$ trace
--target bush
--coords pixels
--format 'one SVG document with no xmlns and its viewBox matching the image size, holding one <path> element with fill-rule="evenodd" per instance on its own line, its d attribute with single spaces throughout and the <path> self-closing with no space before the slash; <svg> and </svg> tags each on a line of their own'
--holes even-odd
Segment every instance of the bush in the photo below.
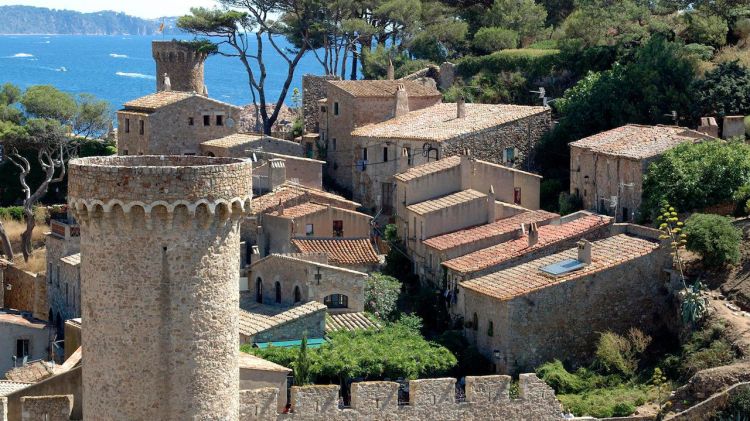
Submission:
<svg viewBox="0 0 750 421">
<path fill-rule="evenodd" d="M 502 50 L 515 48 L 518 46 L 519 38 L 518 33 L 512 30 L 496 27 L 483 27 L 478 30 L 474 36 L 472 46 L 477 50 L 484 53 L 490 53 Z"/>
<path fill-rule="evenodd" d="M 559 196 L 558 201 L 559 214 L 564 216 L 572 213 L 582 209 L 583 205 L 582 199 L 580 196 L 572 195 L 566 192 L 561 192 Z"/>
<path fill-rule="evenodd" d="M 653 392 L 648 386 L 630 386 L 624 385 L 612 388 L 593 390 L 578 394 L 562 394 L 557 396 L 566 410 L 571 412 L 577 416 L 592 416 L 598 418 L 607 418 L 617 416 L 626 416 L 632 414 L 636 405 L 653 399 Z"/>
<path fill-rule="evenodd" d="M 542 379 L 559 394 L 579 393 L 589 389 L 589 385 L 582 379 L 578 375 L 568 372 L 559 359 L 552 362 L 546 363 L 536 369 L 537 376 Z"/>
<path fill-rule="evenodd" d="M 396 314 L 397 306 L 396 306 L 402 285 L 400 281 L 393 277 L 379 273 L 373 273 L 367 279 L 365 289 L 365 310 L 372 313 L 377 317 L 383 320 L 392 320 Z"/>
<path fill-rule="evenodd" d="M 678 365 L 677 370 L 682 379 L 686 379 L 701 370 L 726 365 L 732 363 L 737 356 L 737 354 L 729 340 L 725 336 L 725 328 L 723 324 L 719 323 L 710 323 L 702 329 L 694 332 L 683 346 L 681 356 L 677 359 Z M 669 365 L 673 359 L 668 356 L 665 360 L 665 365 Z"/>
<path fill-rule="evenodd" d="M 739 262 L 740 256 L 740 244 L 742 240 L 742 234 L 740 230 L 734 227 L 730 218 L 711 214 L 694 214 L 685 221 L 685 233 L 687 237 L 686 249 L 698 253 L 702 256 L 704 264 L 710 267 L 720 267 L 728 263 L 735 264 Z"/>
<path fill-rule="evenodd" d="M 734 192 L 732 198 L 735 203 L 735 209 L 734 216 L 743 216 L 747 215 L 750 210 L 747 206 L 747 203 L 750 198 L 750 184 L 745 184 L 738 189 L 738 190 Z"/>
<path fill-rule="evenodd" d="M 608 374 L 622 374 L 628 377 L 634 376 L 639 363 L 639 358 L 651 342 L 651 338 L 636 328 L 631 328 L 627 336 L 623 336 L 610 332 L 606 332 L 600 335 L 595 354 L 596 360 L 595 365 Z"/>
<path fill-rule="evenodd" d="M 11 207 L 0 207 L 0 220 L 9 220 L 22 221 L 24 220 L 23 211 L 23 206 L 13 206 Z"/>
<path fill-rule="evenodd" d="M 466 57 L 458 61 L 457 66 L 457 72 L 466 78 L 475 75 L 481 71 L 485 71 L 490 73 L 511 72 L 521 72 L 525 74 L 529 80 L 549 75 L 556 64 L 558 60 L 559 50 L 523 49 L 507 49 L 484 56 L 479 57 L 471 56 Z"/>
</svg>

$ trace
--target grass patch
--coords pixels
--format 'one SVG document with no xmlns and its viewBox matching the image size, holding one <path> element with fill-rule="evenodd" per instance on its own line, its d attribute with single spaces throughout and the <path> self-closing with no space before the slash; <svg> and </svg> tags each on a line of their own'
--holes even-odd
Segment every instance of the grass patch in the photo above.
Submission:
<svg viewBox="0 0 750 421">
<path fill-rule="evenodd" d="M 592 416 L 598 418 L 629 416 L 634 412 L 636 407 L 657 399 L 657 392 L 652 386 L 646 385 L 628 384 L 611 388 L 591 390 L 575 394 L 558 394 L 557 397 L 563 405 L 566 410 L 571 412 L 577 416 Z"/>
</svg>

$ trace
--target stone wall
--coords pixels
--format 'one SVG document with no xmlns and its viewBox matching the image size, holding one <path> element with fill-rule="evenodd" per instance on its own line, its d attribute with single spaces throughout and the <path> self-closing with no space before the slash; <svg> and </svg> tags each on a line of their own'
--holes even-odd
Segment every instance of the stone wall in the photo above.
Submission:
<svg viewBox="0 0 750 421">
<path fill-rule="evenodd" d="M 338 76 L 333 75 L 321 76 L 305 74 L 302 81 L 303 107 L 303 113 L 305 125 L 305 132 L 318 132 L 320 123 L 319 118 L 319 100 L 326 98 L 327 94 L 327 86 L 326 82 L 330 80 L 341 80 Z"/>
<path fill-rule="evenodd" d="M 61 374 L 54 375 L 40 382 L 18 391 L 12 393 L 7 396 L 8 412 L 8 421 L 17 421 L 21 420 L 22 406 L 21 400 L 25 397 L 43 397 L 53 395 L 68 395 L 73 397 L 71 413 L 70 417 L 74 420 L 79 420 L 83 418 L 82 413 L 82 368 L 79 366 Z"/>
<path fill-rule="evenodd" d="M 187 43 L 178 41 L 152 41 L 152 55 L 156 63 L 156 91 L 165 90 L 164 81 L 164 73 L 169 74 L 171 89 L 177 91 L 196 92 L 200 94 L 204 93 L 204 63 L 208 56 L 207 53 L 198 52 Z"/>
<path fill-rule="evenodd" d="M 750 383 L 746 382 L 736 384 L 725 390 L 715 394 L 704 401 L 679 413 L 666 417 L 665 420 L 672 421 L 701 421 L 709 419 L 717 413 L 726 408 L 731 398 L 736 395 L 745 391 L 750 391 Z"/>
<path fill-rule="evenodd" d="M 57 321 L 80 317 L 80 264 L 74 259 L 60 259 L 78 253 L 80 249 L 79 225 L 52 221 L 53 232 L 47 234 L 45 244 L 47 252 L 46 256 L 47 262 L 47 300 L 53 316 Z M 66 234 L 62 236 L 56 233 L 59 231 Z"/>
<path fill-rule="evenodd" d="M 54 395 L 52 396 L 28 397 L 21 398 L 22 416 L 21 421 L 69 421 L 73 403 L 73 395 Z"/>
<path fill-rule="evenodd" d="M 551 110 L 488 129 L 475 132 L 446 141 L 441 144 L 441 158 L 461 154 L 468 149 L 474 158 L 498 164 L 504 164 L 503 157 L 505 148 L 514 147 L 517 158 L 513 164 L 514 167 L 526 170 L 538 170 L 533 153 L 540 138 L 552 128 Z"/>
<path fill-rule="evenodd" d="M 363 420 L 446 421 L 463 420 L 476 421 L 492 419 L 510 421 L 519 420 L 562 420 L 562 411 L 552 389 L 533 374 L 521 374 L 519 384 L 520 398 L 511 400 L 509 393 L 511 378 L 507 376 L 466 377 L 466 402 L 456 402 L 455 378 L 415 380 L 409 382 L 409 402 L 405 405 L 398 405 L 398 384 L 393 382 L 363 382 L 351 384 L 351 408 L 339 409 L 339 387 L 335 385 L 292 387 L 291 410 L 287 415 L 276 413 L 277 389 L 269 388 L 243 392 L 241 400 L 242 421 L 299 420 L 312 421 Z"/>
<path fill-rule="evenodd" d="M 48 319 L 47 280 L 45 274 L 35 274 L 20 269 L 13 265 L 7 265 L 3 270 L 4 307 L 24 311 L 32 312 L 35 318 L 46 321 Z"/>
<path fill-rule="evenodd" d="M 171 420 L 198 419 L 238 419 L 239 350 L 238 288 L 240 252 L 239 223 L 249 210 L 252 193 L 251 163 L 239 159 L 178 156 L 114 157 L 77 158 L 69 163 L 69 205 L 81 227 L 82 318 L 84 322 L 81 341 L 91 352 L 84 352 L 83 388 L 91 392 L 83 397 L 84 413 L 95 414 L 103 419 L 148 419 Z"/>
</svg>

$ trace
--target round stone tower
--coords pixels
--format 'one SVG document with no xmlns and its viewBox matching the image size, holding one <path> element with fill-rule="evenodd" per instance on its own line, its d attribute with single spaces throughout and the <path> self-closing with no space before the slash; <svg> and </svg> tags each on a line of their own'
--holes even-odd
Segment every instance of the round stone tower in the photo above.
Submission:
<svg viewBox="0 0 750 421">
<path fill-rule="evenodd" d="M 190 156 L 115 156 L 74 159 L 69 164 L 69 204 L 81 227 L 81 268 L 82 340 L 85 344 L 83 374 L 83 411 L 87 419 L 118 420 L 237 420 L 239 415 L 239 373 L 238 290 L 240 247 L 240 221 L 249 210 L 252 191 L 251 163 L 239 159 Z"/>
<path fill-rule="evenodd" d="M 204 63 L 208 54 L 196 50 L 190 43 L 179 41 L 152 41 L 152 54 L 156 64 L 156 75 L 157 91 L 165 91 L 165 73 L 169 77 L 171 84 L 171 90 L 179 91 L 194 92 L 201 94 L 205 93 L 204 76 Z"/>
</svg>

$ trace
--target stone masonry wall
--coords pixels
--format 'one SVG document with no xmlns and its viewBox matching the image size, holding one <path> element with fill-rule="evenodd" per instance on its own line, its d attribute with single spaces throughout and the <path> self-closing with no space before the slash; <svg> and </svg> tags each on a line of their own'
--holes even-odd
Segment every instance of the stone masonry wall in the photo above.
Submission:
<svg viewBox="0 0 750 421">
<path fill-rule="evenodd" d="M 511 378 L 507 376 L 466 377 L 466 402 L 457 403 L 455 399 L 455 388 L 456 380 L 451 378 L 415 380 L 409 382 L 410 395 L 408 405 L 398 405 L 398 384 L 393 382 L 363 382 L 351 384 L 351 409 L 338 409 L 339 387 L 335 385 L 292 387 L 291 413 L 281 414 L 276 413 L 277 389 L 269 388 L 242 392 L 241 407 L 241 421 L 299 420 L 312 421 L 364 420 L 444 421 L 465 420 L 471 421 L 488 420 L 530 420 L 541 421 L 562 419 L 562 412 L 553 390 L 533 374 L 521 374 L 519 384 L 520 399 L 510 399 L 509 392 Z"/>
<path fill-rule="evenodd" d="M 152 41 L 152 55 L 156 63 L 156 85 L 157 91 L 165 90 L 164 81 L 164 72 L 170 76 L 171 90 L 180 91 L 195 92 L 202 94 L 204 90 L 204 63 L 208 56 L 208 53 L 198 52 L 187 43 L 178 41 Z"/>
<path fill-rule="evenodd" d="M 302 86 L 303 100 L 303 113 L 305 125 L 305 132 L 319 132 L 319 100 L 326 98 L 327 94 L 327 87 L 326 82 L 330 80 L 341 80 L 337 75 L 320 76 L 307 74 L 303 76 Z"/>
<path fill-rule="evenodd" d="M 21 398 L 22 415 L 21 420 L 24 421 L 69 421 L 73 404 L 73 395 L 58 395 L 56 396 L 24 397 Z"/>
<path fill-rule="evenodd" d="M 539 139 L 552 127 L 551 111 L 547 111 L 522 119 L 489 129 L 471 133 L 442 143 L 442 150 L 441 157 L 445 157 L 462 154 L 464 150 L 469 149 L 474 158 L 498 164 L 503 164 L 503 154 L 506 147 L 516 147 L 518 158 L 512 166 L 527 170 L 536 170 L 533 153 Z"/>
<path fill-rule="evenodd" d="M 249 210 L 252 192 L 250 163 L 236 159 L 180 156 L 116 156 L 75 159 L 69 165 L 69 204 L 81 226 L 82 342 L 91 352 L 85 352 L 83 374 L 83 412 L 90 419 L 154 419 L 165 420 L 210 419 L 236 420 L 239 413 L 239 326 L 238 321 L 239 223 Z"/>
<path fill-rule="evenodd" d="M 8 265 L 4 270 L 3 282 L 4 298 L 3 306 L 7 308 L 11 308 L 19 310 L 32 312 L 34 317 L 46 321 L 48 317 L 47 293 L 46 276 L 43 274 L 35 274 L 20 269 L 12 265 Z"/>
</svg>

